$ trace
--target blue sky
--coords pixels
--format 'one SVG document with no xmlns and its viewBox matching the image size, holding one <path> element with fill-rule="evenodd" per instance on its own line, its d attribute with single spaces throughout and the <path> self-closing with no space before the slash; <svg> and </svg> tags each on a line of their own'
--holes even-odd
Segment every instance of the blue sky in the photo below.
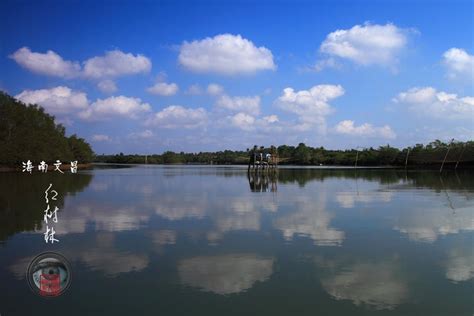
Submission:
<svg viewBox="0 0 474 316">
<path fill-rule="evenodd" d="M 310 145 L 337 148 L 376 146 L 389 143 L 396 146 L 405 146 L 437 139 L 474 139 L 474 33 L 474 10 L 472 1 L 263 1 L 256 3 L 249 1 L 98 2 L 4 1 L 0 5 L 0 89 L 27 103 L 38 103 L 65 125 L 69 134 L 76 133 L 89 141 L 97 153 L 158 153 L 166 150 L 197 151 L 247 148 L 255 144 L 270 145 L 306 143 Z"/>
</svg>

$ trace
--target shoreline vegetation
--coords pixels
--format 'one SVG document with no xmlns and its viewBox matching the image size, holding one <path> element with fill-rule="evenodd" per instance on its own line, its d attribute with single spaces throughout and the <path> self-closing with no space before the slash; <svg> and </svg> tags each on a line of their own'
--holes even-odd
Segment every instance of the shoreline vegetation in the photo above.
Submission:
<svg viewBox="0 0 474 316">
<path fill-rule="evenodd" d="M 66 135 L 66 130 L 64 126 L 55 122 L 55 118 L 45 112 L 43 108 L 37 105 L 27 105 L 0 91 L 0 166 L 4 168 L 8 167 L 12 168 L 21 168 L 23 162 L 30 160 L 35 168 L 39 164 L 44 160 L 51 168 L 56 160 L 61 161 L 63 167 L 69 167 L 71 161 L 78 161 L 78 164 L 89 164 L 94 158 L 94 153 L 90 145 L 83 139 L 74 134 L 68 137 Z"/>
<path fill-rule="evenodd" d="M 236 151 L 228 150 L 213 152 L 190 153 L 167 151 L 161 154 L 140 155 L 136 154 L 95 155 L 90 145 L 83 139 L 74 134 L 68 137 L 64 126 L 55 122 L 55 118 L 45 112 L 43 108 L 37 105 L 27 105 L 0 91 L 0 171 L 10 171 L 21 170 L 22 162 L 32 160 L 34 167 L 44 160 L 50 167 L 57 159 L 63 162 L 63 168 L 68 168 L 70 161 L 78 160 L 78 169 L 90 168 L 92 163 L 131 164 L 173 164 L 228 165 L 247 165 L 255 152 L 264 154 L 270 152 L 277 155 L 280 165 L 327 166 L 390 167 L 425 168 L 439 168 L 442 163 L 446 169 L 459 168 L 474 168 L 474 141 L 444 143 L 438 139 L 426 145 L 420 144 L 400 149 L 389 145 L 371 148 L 340 150 L 330 150 L 323 147 L 311 147 L 301 143 L 297 146 L 281 145 L 277 147 L 255 147 L 251 149 Z"/>
<path fill-rule="evenodd" d="M 280 165 L 339 167 L 355 167 L 420 168 L 439 168 L 444 160 L 444 168 L 449 169 L 474 168 L 474 141 L 445 143 L 437 140 L 426 145 L 421 144 L 401 149 L 388 145 L 377 148 L 372 148 L 340 150 L 329 150 L 322 147 L 314 148 L 301 143 L 297 146 L 282 145 L 275 148 L 280 160 Z M 198 165 L 247 165 L 254 153 L 250 148 L 245 151 L 233 151 L 229 150 L 214 152 L 187 153 L 167 151 L 162 154 L 142 155 L 135 154 L 95 155 L 94 163 L 128 164 Z M 273 151 L 269 147 L 260 149 L 264 154 Z"/>
</svg>

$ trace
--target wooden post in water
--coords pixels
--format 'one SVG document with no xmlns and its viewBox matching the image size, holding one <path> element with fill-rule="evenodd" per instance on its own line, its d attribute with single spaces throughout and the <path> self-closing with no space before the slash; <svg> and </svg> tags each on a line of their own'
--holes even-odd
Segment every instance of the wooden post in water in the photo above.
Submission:
<svg viewBox="0 0 474 316">
<path fill-rule="evenodd" d="M 359 152 L 358 148 L 355 149 L 357 150 L 355 164 L 354 168 L 357 168 L 357 165 Z"/>
<path fill-rule="evenodd" d="M 408 159 L 410 151 L 410 147 L 408 147 L 406 158 L 405 163 L 405 170 L 407 167 Z"/>
<path fill-rule="evenodd" d="M 441 173 L 445 162 L 448 156 L 451 146 L 454 141 L 454 139 L 452 139 L 448 147 L 448 149 L 441 165 L 440 169 L 440 173 Z"/>
<path fill-rule="evenodd" d="M 458 158 L 457 162 L 455 166 L 455 170 L 456 170 L 458 166 L 463 154 L 466 147 L 466 144 L 464 144 L 459 157 Z"/>
</svg>

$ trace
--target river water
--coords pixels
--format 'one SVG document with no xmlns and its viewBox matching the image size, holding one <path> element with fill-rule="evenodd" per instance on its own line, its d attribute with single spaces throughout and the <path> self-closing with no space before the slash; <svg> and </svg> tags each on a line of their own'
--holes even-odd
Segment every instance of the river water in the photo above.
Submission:
<svg viewBox="0 0 474 316">
<path fill-rule="evenodd" d="M 42 173 L 24 174 L 0 173 L 0 312 L 1 316 L 20 315 L 345 315 L 473 315 L 474 237 L 474 171 L 447 172 L 391 170 L 280 168 L 276 174 L 248 176 L 246 167 L 237 166 L 147 166 L 114 167 L 102 166 L 75 174 Z M 66 257 L 72 268 L 71 286 L 62 296 L 46 299 L 32 292 L 25 277 L 28 265 L 35 256 L 46 251 L 54 251 Z M 58 242 L 51 244 L 44 241 L 45 190 L 51 185 L 57 191 L 58 221 L 54 226 Z"/>
</svg>

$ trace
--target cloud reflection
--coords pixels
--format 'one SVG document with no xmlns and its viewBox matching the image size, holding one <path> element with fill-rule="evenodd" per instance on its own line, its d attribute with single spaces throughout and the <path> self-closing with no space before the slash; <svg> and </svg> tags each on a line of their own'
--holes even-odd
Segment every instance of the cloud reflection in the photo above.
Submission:
<svg viewBox="0 0 474 316">
<path fill-rule="evenodd" d="M 323 193 L 319 202 L 300 197 L 295 204 L 295 210 L 287 215 L 281 216 L 276 218 L 273 223 L 275 228 L 281 230 L 285 239 L 288 240 L 292 240 L 296 236 L 300 235 L 311 238 L 317 246 L 334 246 L 341 245 L 345 237 L 345 233 L 329 226 L 333 215 L 328 212 L 324 209 L 325 205 L 325 196 Z"/>
<path fill-rule="evenodd" d="M 262 282 L 268 279 L 271 275 L 273 271 L 273 266 L 274 258 L 269 258 L 261 257 L 255 254 L 226 254 L 228 255 L 202 256 L 181 260 L 178 264 L 178 272 L 181 282 L 188 286 L 199 288 L 204 291 L 207 291 L 222 295 L 238 293 L 250 289 L 257 282 Z"/>
<path fill-rule="evenodd" d="M 474 231 L 474 208 L 471 206 L 461 208 L 456 208 L 455 213 L 447 207 L 440 207 L 412 208 L 401 210 L 399 214 L 398 222 L 393 228 L 407 235 L 410 240 L 432 243 L 438 239 L 438 237 L 450 234 L 456 234 L 462 231 Z"/>
<path fill-rule="evenodd" d="M 463 249 L 455 248 L 450 250 L 448 256 L 447 263 L 446 278 L 456 283 L 471 280 L 474 276 L 474 252 L 471 244 L 467 249 Z"/>
<path fill-rule="evenodd" d="M 332 262 L 324 262 L 320 260 L 315 260 L 319 266 L 328 270 L 326 275 L 321 278 L 321 283 L 323 287 L 331 296 L 337 300 L 350 300 L 357 306 L 364 304 L 378 310 L 386 309 L 391 310 L 403 302 L 408 298 L 408 287 L 406 282 L 401 277 L 399 265 L 397 260 L 373 262 L 360 262 L 352 264 L 340 264 Z"/>
</svg>

